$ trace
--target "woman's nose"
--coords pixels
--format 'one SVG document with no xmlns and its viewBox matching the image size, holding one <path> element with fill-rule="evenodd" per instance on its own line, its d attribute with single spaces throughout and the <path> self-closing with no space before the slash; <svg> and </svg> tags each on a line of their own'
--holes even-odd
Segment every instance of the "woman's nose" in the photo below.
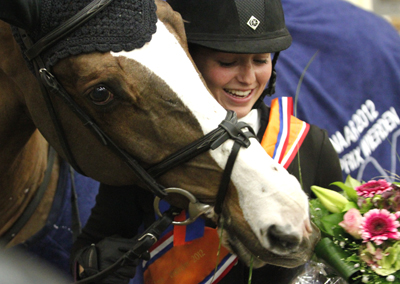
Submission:
<svg viewBox="0 0 400 284">
<path fill-rule="evenodd" d="M 247 65 L 240 66 L 239 71 L 237 77 L 238 81 L 244 84 L 250 84 L 254 82 L 256 77 L 255 75 L 255 71 L 252 65 L 250 64 L 245 64 Z"/>
</svg>

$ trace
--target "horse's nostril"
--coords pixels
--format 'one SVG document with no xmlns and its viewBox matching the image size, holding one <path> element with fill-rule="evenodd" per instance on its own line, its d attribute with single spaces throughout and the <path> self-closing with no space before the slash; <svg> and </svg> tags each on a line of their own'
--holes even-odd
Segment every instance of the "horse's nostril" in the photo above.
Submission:
<svg viewBox="0 0 400 284">
<path fill-rule="evenodd" d="M 269 239 L 268 240 L 271 246 L 274 247 L 280 248 L 282 250 L 289 251 L 296 250 L 300 244 L 301 240 L 299 235 L 298 234 L 294 234 L 287 226 L 283 227 L 281 226 L 273 225 L 268 228 L 268 229 L 265 237 Z"/>
</svg>

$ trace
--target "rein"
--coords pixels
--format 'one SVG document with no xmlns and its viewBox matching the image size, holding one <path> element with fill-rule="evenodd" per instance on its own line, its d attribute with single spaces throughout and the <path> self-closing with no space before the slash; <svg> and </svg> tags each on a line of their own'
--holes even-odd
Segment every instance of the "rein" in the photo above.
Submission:
<svg viewBox="0 0 400 284">
<path fill-rule="evenodd" d="M 51 72 L 47 69 L 40 55 L 44 50 L 94 16 L 112 2 L 112 0 L 95 0 L 73 17 L 62 24 L 50 33 L 34 43 L 23 29 L 19 29 L 20 34 L 26 48 L 25 56 L 33 62 L 37 78 L 40 84 L 45 102 L 62 148 L 67 160 L 76 171 L 82 173 L 73 155 L 54 107 L 51 97 L 53 95 L 61 97 L 68 106 L 82 122 L 85 126 L 89 128 L 102 143 L 120 157 L 133 171 L 137 176 L 158 199 L 163 199 L 170 192 L 177 192 L 159 184 L 155 179 L 173 167 L 186 162 L 196 156 L 207 151 L 216 149 L 228 139 L 232 139 L 234 143 L 223 174 L 214 208 L 214 212 L 220 215 L 222 211 L 222 207 L 229 184 L 234 163 L 241 147 L 250 147 L 250 138 L 256 138 L 253 129 L 245 123 L 237 121 L 236 113 L 232 111 L 227 111 L 227 116 L 218 127 L 203 137 L 171 155 L 159 163 L 145 170 L 138 161 L 114 142 L 72 98 Z M 191 197 L 186 190 L 179 189 L 178 193 L 182 194 L 188 198 L 193 207 L 189 206 L 190 220 L 185 220 L 186 225 L 202 214 L 208 214 L 211 206 L 198 203 L 196 199 Z M 158 237 L 150 238 L 153 245 Z M 138 258 L 141 254 L 134 253 Z M 78 282 L 82 284 L 91 282 Z"/>
<path fill-rule="evenodd" d="M 132 262 L 138 259 L 150 249 L 162 234 L 164 230 L 166 230 L 171 223 L 173 223 L 173 219 L 175 215 L 179 214 L 179 211 L 176 211 L 176 208 L 172 208 L 163 214 L 161 218 L 156 221 L 140 235 L 135 237 L 136 241 L 135 245 L 114 263 L 105 269 L 92 276 L 83 279 L 71 284 L 85 284 L 96 283 L 100 280 L 104 278 L 108 275 L 116 271 L 121 267 L 128 261 Z"/>
</svg>

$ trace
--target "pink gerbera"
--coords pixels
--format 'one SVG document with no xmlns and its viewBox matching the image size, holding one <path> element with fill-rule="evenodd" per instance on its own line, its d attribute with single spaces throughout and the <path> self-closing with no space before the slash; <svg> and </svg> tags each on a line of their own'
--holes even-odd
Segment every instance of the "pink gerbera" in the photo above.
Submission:
<svg viewBox="0 0 400 284">
<path fill-rule="evenodd" d="M 382 179 L 377 181 L 373 180 L 354 188 L 359 196 L 368 197 L 372 197 L 376 194 L 381 194 L 384 192 L 392 189 L 391 184 L 386 181 L 387 180 Z"/>
<path fill-rule="evenodd" d="M 393 214 L 385 209 L 372 209 L 365 214 L 362 220 L 361 225 L 362 230 L 361 235 L 364 241 L 364 242 L 373 241 L 378 245 L 382 244 L 384 240 L 391 239 L 400 240 L 400 234 L 397 229 L 400 225 L 400 224 L 397 220 L 400 216 L 400 212 Z"/>
</svg>

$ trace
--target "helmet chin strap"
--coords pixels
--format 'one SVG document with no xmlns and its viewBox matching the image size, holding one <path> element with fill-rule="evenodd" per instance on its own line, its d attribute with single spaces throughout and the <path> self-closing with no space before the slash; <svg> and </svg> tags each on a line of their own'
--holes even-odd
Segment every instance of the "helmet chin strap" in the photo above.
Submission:
<svg viewBox="0 0 400 284">
<path fill-rule="evenodd" d="M 276 52 L 274 55 L 272 62 L 272 72 L 267 88 L 265 88 L 261 95 L 252 108 L 254 109 L 258 108 L 263 101 L 266 96 L 271 96 L 275 93 L 276 79 L 276 72 L 275 67 L 277 60 L 279 56 L 279 52 Z"/>
</svg>

